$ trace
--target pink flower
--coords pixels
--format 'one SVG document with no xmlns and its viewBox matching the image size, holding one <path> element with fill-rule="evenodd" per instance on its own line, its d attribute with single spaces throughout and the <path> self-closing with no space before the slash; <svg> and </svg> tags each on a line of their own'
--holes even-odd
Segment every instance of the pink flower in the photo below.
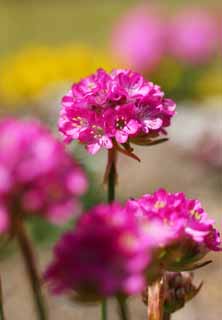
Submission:
<svg viewBox="0 0 222 320">
<path fill-rule="evenodd" d="M 134 8 L 133 8 L 123 16 L 122 16 L 114 27 L 111 40 L 111 48 L 114 56 L 116 56 L 124 62 L 126 61 L 133 68 L 140 71 L 148 71 L 153 70 L 160 61 L 165 51 L 165 30 L 160 18 L 156 13 L 152 12 L 153 10 L 147 6 L 139 6 Z"/>
<path fill-rule="evenodd" d="M 125 69 L 116 69 L 118 70 L 114 70 L 111 74 L 114 81 L 113 86 L 118 93 L 118 89 L 121 97 L 121 95 L 130 102 L 133 99 L 141 99 L 144 97 L 151 91 L 152 85 L 151 83 L 145 81 L 143 77 L 139 74 L 129 70 Z"/>
<path fill-rule="evenodd" d="M 75 292 L 78 298 L 85 300 L 87 299 L 92 300 L 106 296 L 112 296 L 120 294 L 128 295 L 135 294 L 143 290 L 145 283 L 144 271 L 149 261 L 149 241 L 134 214 L 131 210 L 127 210 L 117 203 L 109 205 L 98 205 L 82 216 L 77 224 L 76 229 L 65 234 L 57 244 L 54 251 L 54 257 L 45 274 L 45 278 L 54 294 Z"/>
<path fill-rule="evenodd" d="M 170 241 L 162 249 L 164 254 L 161 263 L 170 270 L 179 269 L 180 271 L 189 267 L 193 267 L 194 262 L 198 261 L 210 251 L 217 251 L 221 250 L 221 242 L 219 233 L 214 227 L 214 220 L 208 218 L 207 214 L 202 207 L 200 201 L 186 198 L 183 193 L 170 193 L 162 189 L 160 189 L 153 194 L 147 194 L 136 200 L 129 200 L 127 204 L 128 209 L 134 210 L 136 215 L 147 217 L 150 222 L 158 222 L 160 226 L 158 230 L 161 230 L 161 225 L 168 227 Z"/>
<path fill-rule="evenodd" d="M 177 16 L 171 28 L 170 41 L 170 49 L 173 54 L 180 59 L 186 62 L 191 63 L 197 64 L 202 63 L 208 60 L 216 52 L 217 42 L 217 26 L 214 17 L 209 15 L 206 11 L 192 10 L 194 11 L 187 11 Z"/>
<path fill-rule="evenodd" d="M 134 104 L 129 104 L 127 105 L 117 106 L 116 109 L 109 109 L 105 112 L 104 113 L 104 118 L 107 124 L 107 126 L 110 130 L 110 134 L 115 136 L 116 141 L 121 144 L 127 142 L 130 135 L 131 136 L 132 136 L 136 134 L 140 128 L 140 123 L 136 120 L 136 116 Z"/>
<path fill-rule="evenodd" d="M 38 214 L 55 223 L 60 223 L 64 222 L 74 214 L 79 209 L 78 197 L 86 191 L 87 185 L 87 180 L 83 171 L 77 163 L 66 153 L 62 144 L 56 140 L 50 132 L 37 121 L 25 121 L 13 119 L 0 120 L 0 185 L 1 231 L 5 231 L 10 228 L 12 210 L 14 215 L 18 210 L 21 215 Z"/>
<path fill-rule="evenodd" d="M 61 111 L 60 125 L 61 123 L 61 132 L 62 132 L 67 135 L 66 136 L 66 141 L 68 142 L 73 140 L 74 139 L 78 139 L 80 134 L 85 130 L 89 128 L 92 121 L 93 116 L 93 112 L 86 109 L 84 109 L 77 107 L 72 107 L 74 108 L 69 108 L 65 114 L 64 112 L 64 118 Z"/>
<path fill-rule="evenodd" d="M 118 143 L 124 145 L 131 142 L 141 144 L 149 144 L 153 139 L 167 133 L 165 128 L 169 126 L 171 119 L 175 113 L 175 103 L 170 99 L 166 99 L 159 86 L 147 81 L 139 74 L 129 70 L 124 70 L 120 69 L 114 70 L 109 74 L 101 69 L 94 74 L 73 85 L 72 88 L 62 100 L 62 107 L 59 122 L 59 129 L 62 133 L 66 142 L 77 140 L 81 143 L 85 144 L 87 150 L 93 155 L 102 148 L 108 149 L 112 148 Z"/>
<path fill-rule="evenodd" d="M 79 137 L 79 141 L 82 143 L 86 143 L 86 148 L 89 153 L 94 155 L 95 154 L 99 151 L 101 147 L 105 148 L 106 149 L 111 149 L 113 146 L 112 140 L 110 138 L 106 133 L 105 130 L 104 123 L 100 121 L 94 121 L 88 128 L 81 133 Z"/>
</svg>

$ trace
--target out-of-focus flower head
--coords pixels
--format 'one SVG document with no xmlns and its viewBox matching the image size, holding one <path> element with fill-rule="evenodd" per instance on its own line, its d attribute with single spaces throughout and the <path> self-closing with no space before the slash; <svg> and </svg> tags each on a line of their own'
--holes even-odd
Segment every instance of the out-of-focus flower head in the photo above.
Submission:
<svg viewBox="0 0 222 320">
<path fill-rule="evenodd" d="M 101 148 L 111 149 L 119 144 L 126 148 L 130 149 L 129 143 L 132 142 L 137 144 L 146 145 L 153 143 L 153 139 L 166 134 L 165 128 L 169 126 L 172 118 L 175 113 L 175 102 L 164 97 L 164 93 L 159 86 L 147 81 L 139 74 L 130 70 L 122 69 L 117 69 L 109 73 L 100 68 L 96 73 L 83 79 L 79 83 L 74 83 L 72 87 L 62 99 L 62 107 L 59 122 L 59 130 L 62 132 L 66 142 L 77 140 L 81 143 L 85 144 L 89 153 L 94 154 Z"/>
<path fill-rule="evenodd" d="M 153 194 L 147 194 L 136 200 L 129 200 L 127 206 L 132 210 L 134 209 L 137 215 L 144 216 L 144 215 L 151 221 L 159 221 L 159 223 L 168 227 L 171 234 L 171 244 L 162 247 L 162 251 L 160 255 L 161 259 L 161 264 L 165 269 L 173 271 L 174 270 L 181 271 L 194 268 L 197 266 L 197 262 L 203 258 L 210 250 L 219 251 L 221 243 L 219 232 L 214 227 L 214 220 L 210 219 L 202 207 L 200 201 L 186 198 L 183 193 L 169 193 L 163 189 L 159 189 Z"/>
<path fill-rule="evenodd" d="M 54 294 L 59 294 L 63 293 L 70 294 L 81 300 L 95 300 L 104 297 L 119 295 L 119 294 L 130 295 L 140 292 L 145 288 L 145 280 L 144 271 L 150 259 L 149 252 L 149 240 L 135 215 L 131 210 L 127 210 L 116 202 L 110 205 L 101 204 L 95 207 L 81 217 L 74 231 L 66 233 L 57 244 L 54 251 L 54 257 L 45 274 L 45 279 L 49 284 L 50 288 Z"/>
<path fill-rule="evenodd" d="M 35 101 L 37 99 L 49 89 L 49 90 L 65 82 L 77 81 L 100 66 L 110 69 L 114 67 L 112 60 L 108 55 L 95 49 L 90 48 L 78 45 L 68 45 L 59 48 L 49 47 L 38 47 L 26 48 L 15 55 L 13 55 L 2 60 L 0 67 L 1 72 L 0 87 L 0 97 L 5 103 L 15 105 L 22 104 Z"/>
<path fill-rule="evenodd" d="M 203 63 L 209 60 L 216 51 L 217 45 L 217 25 L 213 16 L 204 11 L 195 9 L 191 10 L 187 10 L 176 16 L 174 21 L 171 26 L 171 31 L 169 36 L 170 50 L 172 54 L 186 63 L 196 64 Z"/>
<path fill-rule="evenodd" d="M 79 206 L 78 197 L 86 191 L 87 185 L 87 179 L 81 167 L 66 153 L 62 144 L 54 138 L 52 134 L 43 126 L 38 122 L 33 120 L 29 121 L 25 121 L 9 118 L 0 121 L 0 193 L 0 232 L 9 231 L 12 224 L 13 215 L 18 214 L 25 217 L 31 214 L 37 214 L 45 218 L 54 223 L 63 223 L 79 210 Z"/>
<path fill-rule="evenodd" d="M 112 35 L 111 43 L 113 55 L 119 57 L 123 62 L 127 62 L 129 66 L 136 70 L 143 71 L 150 71 L 160 62 L 165 50 L 165 28 L 162 23 L 161 18 L 153 9 L 148 6 L 139 6 L 132 9 L 123 16 L 120 19 L 115 26 Z"/>
</svg>

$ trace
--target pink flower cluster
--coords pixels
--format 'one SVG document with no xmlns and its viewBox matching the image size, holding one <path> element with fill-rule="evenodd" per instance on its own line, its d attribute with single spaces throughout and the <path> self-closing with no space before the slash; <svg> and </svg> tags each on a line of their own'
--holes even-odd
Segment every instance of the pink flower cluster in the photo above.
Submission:
<svg viewBox="0 0 222 320">
<path fill-rule="evenodd" d="M 127 208 L 134 211 L 137 216 L 146 216 L 150 222 L 157 221 L 160 223 L 159 232 L 161 232 L 161 226 L 168 226 L 171 235 L 171 239 L 167 245 L 168 249 L 164 253 L 162 263 L 166 262 L 168 268 L 179 267 L 181 271 L 192 263 L 197 261 L 207 254 L 210 250 L 217 251 L 221 250 L 221 242 L 219 232 L 214 227 L 214 220 L 210 219 L 202 207 L 200 201 L 186 198 L 184 193 L 169 193 L 163 189 L 159 189 L 153 194 L 147 194 L 136 200 L 129 200 L 127 204 Z"/>
<path fill-rule="evenodd" d="M 118 143 L 123 145 L 130 142 L 144 144 L 149 144 L 152 139 L 162 134 L 166 134 L 165 128 L 169 126 L 172 117 L 175 113 L 175 103 L 170 99 L 166 99 L 159 86 L 147 81 L 139 74 L 129 70 L 118 69 L 108 73 L 100 68 L 96 73 L 88 77 L 73 85 L 71 89 L 62 99 L 62 108 L 59 123 L 59 130 L 63 133 L 66 143 L 76 139 L 81 143 L 85 144 L 89 153 L 94 154 L 101 148 L 110 149 L 114 147 Z"/>
<path fill-rule="evenodd" d="M 220 38 L 219 25 L 217 21 L 216 15 L 211 14 L 205 10 L 195 9 L 183 10 L 183 12 L 179 12 L 173 17 L 166 17 L 161 13 L 157 13 L 155 9 L 145 5 L 140 5 L 131 9 L 122 16 L 113 28 L 113 32 L 111 36 L 111 49 L 114 56 L 116 56 L 131 67 L 144 72 L 149 72 L 153 70 L 166 55 L 171 55 L 186 63 L 195 64 L 203 63 L 215 56 L 219 48 Z"/>
<path fill-rule="evenodd" d="M 126 59 L 128 64 L 137 70 L 144 71 L 144 70 L 148 71 L 153 70 L 162 58 L 166 47 L 166 28 L 161 18 L 146 6 L 141 6 L 141 5 L 130 10 L 122 17 L 120 19 L 115 26 L 111 38 L 111 48 L 113 55 L 123 61 L 124 63 Z"/>
<path fill-rule="evenodd" d="M 126 211 L 121 205 L 114 203 L 110 205 L 102 204 L 95 207 L 81 217 L 74 231 L 66 233 L 57 244 L 54 251 L 54 257 L 45 274 L 45 280 L 48 282 L 51 289 L 55 294 L 66 293 L 71 294 L 76 293 L 78 299 L 91 300 L 106 296 L 111 296 L 119 294 L 134 294 L 140 292 L 144 289 L 145 283 L 144 271 L 150 259 L 148 248 L 149 242 L 143 230 L 140 226 L 134 214 L 129 210 Z"/>
<path fill-rule="evenodd" d="M 66 293 L 80 300 L 92 300 L 120 294 L 128 295 L 137 294 L 143 290 L 147 281 L 152 281 L 164 271 L 171 270 L 183 271 L 189 267 L 194 268 L 196 263 L 210 250 L 221 251 L 219 234 L 213 226 L 214 221 L 208 218 L 199 201 L 187 199 L 183 193 L 172 194 L 160 189 L 152 195 L 148 194 L 136 200 L 129 200 L 124 207 L 116 203 L 98 205 L 85 214 L 81 216 L 75 229 L 65 234 L 55 247 L 53 260 L 47 269 L 45 275 L 45 279 L 54 294 Z"/>
<path fill-rule="evenodd" d="M 56 140 L 50 132 L 46 128 L 36 121 L 25 121 L 13 119 L 6 119 L 0 121 L 0 191 L 0 232 L 6 231 L 10 228 L 11 220 L 11 214 L 17 212 L 22 215 L 39 214 L 53 222 L 60 223 L 68 219 L 78 209 L 78 202 L 77 198 L 85 192 L 87 187 L 87 180 L 83 171 L 71 157 L 66 153 L 62 144 Z"/>
<path fill-rule="evenodd" d="M 205 62 L 211 58 L 212 58 L 216 51 L 218 44 L 218 33 L 216 19 L 207 12 L 202 10 L 186 10 L 175 18 L 173 23 L 171 26 L 171 30 L 169 40 L 170 46 L 170 50 L 172 54 L 183 61 L 192 63 L 193 64 L 197 64 Z"/>
</svg>

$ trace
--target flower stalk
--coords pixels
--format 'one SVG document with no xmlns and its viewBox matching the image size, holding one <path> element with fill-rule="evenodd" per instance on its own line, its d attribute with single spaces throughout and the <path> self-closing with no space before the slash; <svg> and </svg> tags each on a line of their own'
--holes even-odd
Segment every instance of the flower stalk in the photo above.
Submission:
<svg viewBox="0 0 222 320">
<path fill-rule="evenodd" d="M 159 279 L 155 281 L 150 285 L 149 285 L 147 289 L 148 301 L 148 309 L 147 307 L 148 320 L 168 320 L 164 318 L 164 304 L 165 284 L 165 280 L 163 275 L 162 278 Z"/>
<path fill-rule="evenodd" d="M 5 320 L 5 317 L 3 305 L 3 298 L 2 287 L 1 278 L 0 280 L 0 320 Z"/>
<path fill-rule="evenodd" d="M 14 215 L 14 230 L 23 258 L 27 272 L 29 278 L 33 293 L 33 298 L 36 306 L 36 310 L 38 317 L 39 320 L 47 320 L 47 314 L 45 305 L 43 297 L 41 290 L 41 286 L 39 277 L 38 272 L 36 267 L 35 258 L 33 251 L 32 246 L 27 234 L 23 223 L 22 218 L 17 215 Z"/>
<path fill-rule="evenodd" d="M 109 204 L 115 200 L 115 187 L 117 179 L 116 162 L 117 154 L 115 148 L 111 148 L 113 149 L 108 150 L 108 157 L 105 175 L 104 180 L 105 184 L 106 182 L 108 187 L 107 196 L 107 200 Z M 107 318 L 107 303 L 106 299 L 103 299 L 101 306 L 101 318 L 102 320 L 106 320 Z"/>
<path fill-rule="evenodd" d="M 106 320 L 107 318 L 107 303 L 106 299 L 103 299 L 101 305 L 101 320 Z"/>
<path fill-rule="evenodd" d="M 163 320 L 171 320 L 171 315 L 169 313 L 165 313 L 164 311 L 164 315 Z"/>
<path fill-rule="evenodd" d="M 117 297 L 118 307 L 119 305 L 119 311 L 120 319 L 123 320 L 128 320 L 128 312 L 127 308 L 126 299 L 122 297 Z"/>
<path fill-rule="evenodd" d="M 115 186 L 117 181 L 117 177 L 116 162 L 117 154 L 115 148 L 114 148 L 108 151 L 108 166 L 107 164 L 108 172 L 108 177 L 107 181 L 108 187 L 108 193 L 107 198 L 109 204 L 115 200 Z"/>
</svg>

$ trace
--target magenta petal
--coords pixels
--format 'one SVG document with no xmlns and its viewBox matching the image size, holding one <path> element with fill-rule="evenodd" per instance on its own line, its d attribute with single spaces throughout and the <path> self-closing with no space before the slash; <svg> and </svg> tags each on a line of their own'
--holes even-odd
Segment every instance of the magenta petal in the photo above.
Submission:
<svg viewBox="0 0 222 320">
<path fill-rule="evenodd" d="M 80 171 L 78 173 L 77 169 L 76 172 L 70 173 L 70 174 L 67 180 L 67 185 L 68 189 L 76 195 L 82 195 L 86 192 L 88 187 L 88 183 L 86 177 L 83 173 L 84 172 Z"/>
<path fill-rule="evenodd" d="M 193 239 L 198 242 L 202 242 L 204 241 L 204 237 L 209 233 L 209 230 L 204 231 L 192 229 L 193 228 L 186 227 L 186 233 L 192 236 Z"/>
<path fill-rule="evenodd" d="M 87 151 L 91 154 L 94 155 L 99 151 L 101 147 L 99 143 L 91 143 L 93 144 L 88 144 L 86 147 Z"/>
<path fill-rule="evenodd" d="M 123 144 L 121 143 L 125 143 L 128 139 L 128 133 L 125 132 L 120 130 L 117 130 L 116 134 L 115 135 L 117 142 Z"/>
<path fill-rule="evenodd" d="M 69 219 L 74 216 L 78 215 L 80 211 L 80 208 L 78 204 L 71 200 L 69 200 L 63 203 L 54 204 L 49 207 L 47 214 L 47 219 L 51 222 L 58 225 L 63 224 Z"/>
<path fill-rule="evenodd" d="M 149 129 L 155 130 L 160 128 L 161 127 L 163 122 L 162 119 L 158 118 L 154 119 L 150 119 L 146 120 L 143 121 L 146 128 L 147 127 Z"/>
<path fill-rule="evenodd" d="M 127 124 L 127 125 L 124 129 L 125 132 L 129 134 L 135 134 L 138 130 L 140 126 L 141 125 L 137 122 L 139 121 L 134 120 L 130 120 Z"/>
<path fill-rule="evenodd" d="M 106 136 L 104 136 L 100 139 L 100 143 L 104 148 L 109 149 L 111 149 L 113 146 L 113 144 L 110 138 Z"/>
<path fill-rule="evenodd" d="M 70 136 L 73 139 L 78 139 L 79 135 L 82 130 L 82 128 L 74 127 L 71 125 L 73 124 L 67 123 L 67 125 L 64 125 L 63 131 L 65 131 L 66 135 Z"/>
<path fill-rule="evenodd" d="M 0 192 L 3 193 L 9 191 L 11 187 L 13 182 L 12 180 L 13 180 L 10 174 L 10 173 L 5 166 L 1 166 L 0 164 Z"/>
<path fill-rule="evenodd" d="M 70 94 L 71 95 L 67 95 L 62 98 L 62 106 L 65 107 L 70 107 L 74 104 L 74 100 L 72 95 Z"/>
<path fill-rule="evenodd" d="M 139 274 L 140 275 L 135 275 L 127 279 L 124 284 L 124 290 L 129 294 L 134 294 L 132 295 L 139 293 L 144 289 L 145 285 L 145 281 L 143 277 Z"/>
</svg>

